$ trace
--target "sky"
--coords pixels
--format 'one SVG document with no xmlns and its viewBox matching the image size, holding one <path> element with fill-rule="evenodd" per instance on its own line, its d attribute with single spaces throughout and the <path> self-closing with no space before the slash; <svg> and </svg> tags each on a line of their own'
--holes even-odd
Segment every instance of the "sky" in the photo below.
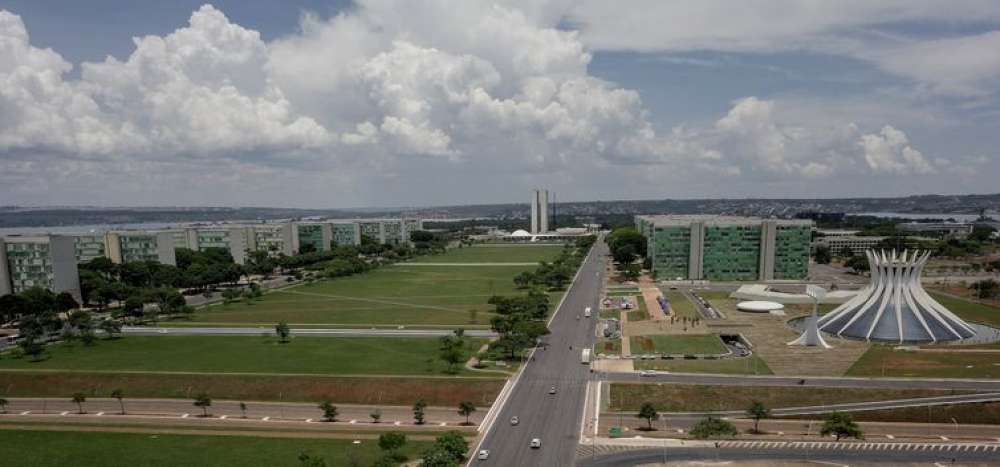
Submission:
<svg viewBox="0 0 1000 467">
<path fill-rule="evenodd" d="M 839 0 L 658 1 L 302 0 L 262 1 L 0 0 L 0 205 L 383 207 L 526 202 L 533 187 L 547 187 L 563 201 L 676 198 L 893 196 L 1000 192 L 1000 2 L 993 0 Z"/>
</svg>

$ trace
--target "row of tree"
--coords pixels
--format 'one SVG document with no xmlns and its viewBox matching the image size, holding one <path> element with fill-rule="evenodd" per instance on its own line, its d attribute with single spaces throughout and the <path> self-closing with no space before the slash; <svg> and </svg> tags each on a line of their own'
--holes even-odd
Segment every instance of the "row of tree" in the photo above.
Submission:
<svg viewBox="0 0 1000 467">
<path fill-rule="evenodd" d="M 646 257 L 647 253 L 646 238 L 633 227 L 621 227 L 611 232 L 606 239 L 612 257 L 615 263 L 615 267 L 623 277 L 629 280 L 633 280 L 637 278 L 641 275 L 642 265 L 635 263 L 638 259 Z"/>
<path fill-rule="evenodd" d="M 857 424 L 849 414 L 840 412 L 832 412 L 825 417 L 820 432 L 821 436 L 835 436 L 838 441 L 843 438 L 850 438 L 863 439 L 863 433 Z M 737 435 L 738 431 L 734 425 L 728 421 L 712 416 L 708 416 L 697 423 L 689 432 L 691 436 L 697 439 L 706 439 L 716 437 L 732 437 Z M 766 405 L 758 401 L 752 401 L 750 405 L 746 410 L 746 416 L 755 422 L 750 434 L 761 434 L 759 424 L 762 419 L 770 418 L 771 412 Z M 647 426 L 641 429 L 650 431 L 654 430 L 652 422 L 661 419 L 654 403 L 646 402 L 641 405 L 635 417 L 646 420 Z"/>
</svg>

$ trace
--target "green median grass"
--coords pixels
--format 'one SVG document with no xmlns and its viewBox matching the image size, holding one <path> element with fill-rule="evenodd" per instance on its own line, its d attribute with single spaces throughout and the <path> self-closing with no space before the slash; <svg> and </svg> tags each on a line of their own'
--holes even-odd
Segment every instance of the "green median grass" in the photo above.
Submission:
<svg viewBox="0 0 1000 467">
<path fill-rule="evenodd" d="M 563 249 L 561 245 L 532 246 L 528 245 L 478 245 L 474 246 L 452 249 L 444 254 L 417 257 L 413 262 L 422 263 L 523 263 L 527 262 L 534 263 L 541 261 L 549 262 L 557 258 Z"/>
<path fill-rule="evenodd" d="M 380 454 L 376 439 L 363 439 L 359 445 L 348 439 L 271 438 L 258 436 L 232 436 L 90 432 L 37 431 L 2 429 L 0 433 L 0 458 L 6 467 L 22 466 L 45 467 L 50 466 L 107 467 L 240 466 L 247 467 L 300 466 L 299 454 L 304 453 L 325 459 L 325 466 L 372 465 Z M 432 442 L 409 440 L 401 451 L 410 459 L 416 459 Z"/>
<path fill-rule="evenodd" d="M 616 355 L 621 355 L 621 339 L 607 339 L 603 338 L 598 340 L 594 347 L 595 354 Z"/>
<path fill-rule="evenodd" d="M 48 347 L 49 358 L 35 363 L 26 357 L 17 359 L 7 357 L 0 359 L 0 369 L 179 372 L 355 375 L 445 375 L 446 365 L 439 358 L 439 340 L 435 338 L 331 337 L 295 337 L 288 343 L 279 343 L 276 337 L 241 336 L 129 336 L 121 339 L 99 341 L 95 346 L 60 343 Z M 470 355 L 484 343 L 485 339 L 469 339 L 468 351 Z M 460 374 L 472 374 L 461 365 Z"/>
<path fill-rule="evenodd" d="M 879 401 L 952 395 L 955 391 L 915 389 L 878 389 L 854 388 L 847 390 L 840 388 L 819 388 L 763 386 L 673 385 L 642 383 L 612 383 L 610 390 L 610 409 L 615 410 L 636 410 L 645 402 L 653 402 L 658 410 L 675 412 L 694 411 L 738 410 L 747 409 L 753 401 L 759 401 L 769 408 L 813 406 L 842 403 Z"/>
<path fill-rule="evenodd" d="M 671 354 L 723 354 L 728 351 L 717 334 L 709 334 L 707 335 L 659 335 L 633 336 L 629 338 L 631 351 L 633 355 L 648 353 Z"/>
<path fill-rule="evenodd" d="M 628 311 L 628 320 L 632 322 L 648 320 L 651 318 L 650 317 L 644 298 L 640 295 L 635 296 L 637 305 L 636 309 Z"/>
<path fill-rule="evenodd" d="M 636 370 L 657 370 L 686 373 L 731 374 L 762 375 L 769 375 L 774 374 L 764 360 L 755 355 L 747 358 L 727 358 L 711 360 L 701 359 L 694 360 L 678 359 L 666 360 L 662 359 L 650 360 L 636 360 L 634 365 Z"/>
</svg>

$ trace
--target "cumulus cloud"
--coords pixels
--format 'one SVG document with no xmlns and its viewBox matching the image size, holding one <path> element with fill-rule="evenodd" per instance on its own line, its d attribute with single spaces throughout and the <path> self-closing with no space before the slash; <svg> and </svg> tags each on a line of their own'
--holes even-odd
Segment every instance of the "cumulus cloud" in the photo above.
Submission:
<svg viewBox="0 0 1000 467">
<path fill-rule="evenodd" d="M 297 170 L 326 189 L 315 174 L 331 173 L 343 180 L 400 176 L 454 169 L 478 178 L 504 173 L 525 186 L 547 173 L 594 178 L 614 167 L 683 180 L 690 172 L 726 176 L 800 176 L 817 178 L 866 167 L 877 173 L 931 173 L 933 168 L 900 131 L 888 125 L 877 134 L 866 134 L 850 120 L 791 123 L 778 102 L 754 97 L 742 98 L 714 123 L 656 130 L 638 92 L 592 76 L 587 69 L 593 57 L 585 42 L 593 30 L 567 31 L 561 26 L 569 3 L 553 2 L 522 6 L 519 2 L 451 1 L 406 2 L 362 0 L 352 9 L 327 19 L 306 13 L 300 31 L 267 44 L 257 32 L 231 22 L 221 11 L 207 4 L 192 13 L 188 24 L 167 35 L 134 38 L 135 49 L 127 58 L 80 64 L 80 78 L 68 78 L 73 66 L 54 51 L 33 46 L 20 17 L 0 10 L 0 170 L 22 180 L 52 175 L 31 164 L 40 158 L 65 160 L 62 169 L 99 179 L 101 159 L 115 159 L 114 172 L 141 180 L 164 170 L 191 175 L 204 166 L 263 183 Z M 235 184 L 235 180 L 215 177 L 217 185 Z M 339 189 L 366 185 L 346 182 Z"/>
</svg>

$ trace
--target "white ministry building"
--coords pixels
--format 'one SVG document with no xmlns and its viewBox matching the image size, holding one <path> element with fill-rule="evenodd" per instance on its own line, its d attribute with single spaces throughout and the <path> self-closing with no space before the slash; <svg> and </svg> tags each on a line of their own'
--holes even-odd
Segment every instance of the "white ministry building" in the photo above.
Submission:
<svg viewBox="0 0 1000 467">
<path fill-rule="evenodd" d="M 882 342 L 917 343 L 959 340 L 975 335 L 975 330 L 961 319 L 935 300 L 923 288 L 919 278 L 931 252 L 903 251 L 900 255 L 894 250 L 890 252 L 867 250 L 867 254 L 870 266 L 871 280 L 868 286 L 859 292 L 855 297 L 819 319 L 819 329 L 825 332 L 842 336 Z"/>
<path fill-rule="evenodd" d="M 548 200 L 548 190 L 534 189 L 531 203 L 531 229 L 530 233 L 535 234 L 545 233 L 549 231 L 548 222 L 549 201 Z"/>
</svg>

